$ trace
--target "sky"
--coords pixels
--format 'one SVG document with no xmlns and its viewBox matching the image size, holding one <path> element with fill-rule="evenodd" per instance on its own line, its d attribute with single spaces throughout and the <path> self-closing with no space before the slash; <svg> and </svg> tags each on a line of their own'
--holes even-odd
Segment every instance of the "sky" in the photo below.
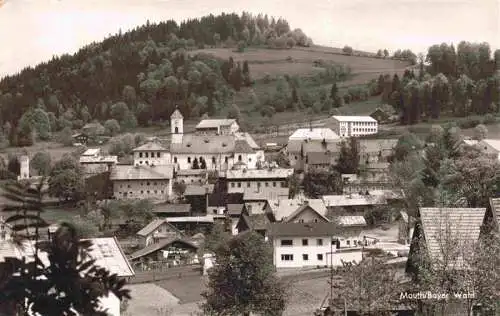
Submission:
<svg viewBox="0 0 500 316">
<path fill-rule="evenodd" d="M 231 0 L 26 0 L 0 0 L 0 77 L 17 72 L 27 66 L 33 66 L 56 55 L 75 52 L 81 47 L 94 41 L 98 41 L 121 30 L 125 31 L 145 23 L 148 19 L 152 22 L 170 19 L 181 21 L 185 19 L 224 12 L 241 12 L 262 13 L 287 19 L 292 28 L 300 28 L 319 45 L 342 47 L 347 44 L 355 49 L 371 51 L 386 48 L 390 51 L 408 48 L 416 52 L 425 52 L 430 45 L 444 42 L 457 43 L 462 40 L 490 43 L 493 49 L 500 48 L 500 0 L 318 0 L 314 1 L 296 0 L 255 0 L 249 1 Z"/>
</svg>

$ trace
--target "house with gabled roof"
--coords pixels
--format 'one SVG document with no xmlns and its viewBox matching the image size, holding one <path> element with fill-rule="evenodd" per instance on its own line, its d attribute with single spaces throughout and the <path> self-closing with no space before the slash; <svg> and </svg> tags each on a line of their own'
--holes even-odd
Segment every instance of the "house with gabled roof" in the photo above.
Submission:
<svg viewBox="0 0 500 316">
<path fill-rule="evenodd" d="M 334 223 L 328 222 L 298 223 L 282 222 L 270 224 L 267 234 L 269 240 L 273 246 L 273 261 L 276 268 L 293 268 L 327 266 L 341 266 L 343 261 L 351 262 L 352 261 L 360 262 L 362 259 L 362 253 L 363 241 L 360 237 L 363 227 L 341 227 Z"/>
<path fill-rule="evenodd" d="M 272 222 L 328 222 L 328 219 L 326 218 L 327 210 L 324 203 L 321 199 L 306 199 L 299 198 L 295 199 L 289 199 L 269 200 L 265 211 Z"/>
<path fill-rule="evenodd" d="M 233 134 L 239 131 L 239 125 L 235 119 L 204 119 L 197 124 L 195 128 L 197 133 L 201 134 L 210 135 L 226 135 Z"/>
<path fill-rule="evenodd" d="M 173 170 L 173 166 L 169 165 L 116 165 L 111 168 L 110 179 L 113 184 L 113 194 L 116 199 L 143 199 L 168 200 L 172 195 Z"/>
<path fill-rule="evenodd" d="M 199 248 L 198 244 L 188 238 L 180 238 L 173 237 L 169 238 L 164 238 L 155 243 L 154 243 L 131 254 L 129 257 L 131 261 L 162 261 L 167 263 L 171 263 L 176 265 L 181 264 L 190 264 L 196 262 L 198 258 L 196 253 Z"/>
<path fill-rule="evenodd" d="M 249 231 L 254 231 L 260 234 L 266 238 L 269 225 L 271 223 L 267 215 L 262 213 L 258 214 L 253 214 L 243 213 L 238 220 L 236 226 L 236 230 L 238 234 L 243 233 Z"/>
<path fill-rule="evenodd" d="M 157 141 L 151 141 L 133 149 L 134 165 L 154 165 L 158 166 L 163 165 L 167 165 L 171 164 L 171 157 L 168 149 L 161 144 Z"/>
<path fill-rule="evenodd" d="M 158 242 L 162 239 L 180 238 L 184 236 L 182 232 L 173 225 L 169 223 L 166 219 L 155 219 L 148 224 L 139 231 L 136 235 L 138 236 L 141 247 L 146 247 L 150 245 Z"/>
<path fill-rule="evenodd" d="M 406 272 L 416 276 L 418 266 L 423 264 L 423 255 L 431 260 L 431 267 L 443 265 L 444 268 L 455 269 L 465 269 L 475 243 L 479 240 L 482 223 L 483 223 L 486 210 L 485 208 L 419 208 L 417 218 L 413 234 L 406 268 Z"/>
</svg>

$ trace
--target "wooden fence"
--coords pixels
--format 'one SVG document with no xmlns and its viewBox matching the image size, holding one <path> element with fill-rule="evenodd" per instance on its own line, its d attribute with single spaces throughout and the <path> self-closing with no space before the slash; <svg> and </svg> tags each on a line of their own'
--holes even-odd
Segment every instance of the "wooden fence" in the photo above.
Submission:
<svg viewBox="0 0 500 316">
<path fill-rule="evenodd" d="M 155 282 L 165 280 L 176 278 L 181 279 L 185 277 L 200 276 L 202 275 L 202 266 L 199 264 L 189 264 L 177 266 L 172 266 L 162 262 L 156 262 L 147 266 L 135 265 L 134 268 L 135 272 L 135 276 L 130 279 L 129 283 L 134 284 Z"/>
</svg>

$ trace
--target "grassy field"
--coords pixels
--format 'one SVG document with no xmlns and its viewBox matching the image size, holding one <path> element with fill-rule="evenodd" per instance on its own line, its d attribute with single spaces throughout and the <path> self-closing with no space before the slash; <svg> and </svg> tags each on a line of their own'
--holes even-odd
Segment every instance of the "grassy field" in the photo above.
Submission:
<svg viewBox="0 0 500 316">
<path fill-rule="evenodd" d="M 378 78 L 380 73 L 401 73 L 404 69 L 408 67 L 408 63 L 395 60 L 355 56 L 342 55 L 339 49 L 319 46 L 307 48 L 297 48 L 280 50 L 276 49 L 254 48 L 249 48 L 245 51 L 241 53 L 236 52 L 232 49 L 228 48 L 213 48 L 193 51 L 193 53 L 202 52 L 212 54 L 218 57 L 226 59 L 232 56 L 235 61 L 242 61 L 247 60 L 249 64 L 252 77 L 255 79 L 261 79 L 267 74 L 273 76 L 297 74 L 303 76 L 311 75 L 320 69 L 313 66 L 314 61 L 321 60 L 328 61 L 349 66 L 355 75 L 347 84 L 362 84 L 374 78 Z"/>
<path fill-rule="evenodd" d="M 19 155 L 22 154 L 27 154 L 31 157 L 38 152 L 44 151 L 48 151 L 51 155 L 53 161 L 58 160 L 65 154 L 73 152 L 77 148 L 73 147 L 67 147 L 61 144 L 54 142 L 36 142 L 33 146 L 20 148 L 16 147 L 11 147 L 0 150 L 0 156 L 7 160 L 8 155 L 11 154 Z"/>
</svg>

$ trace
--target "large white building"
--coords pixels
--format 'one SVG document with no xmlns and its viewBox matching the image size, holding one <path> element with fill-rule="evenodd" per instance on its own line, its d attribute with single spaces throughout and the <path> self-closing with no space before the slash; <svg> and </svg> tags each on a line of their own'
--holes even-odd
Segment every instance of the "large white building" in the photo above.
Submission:
<svg viewBox="0 0 500 316">
<path fill-rule="evenodd" d="M 140 165 L 116 165 L 111 169 L 110 179 L 113 184 L 113 194 L 116 199 L 141 199 L 168 200 L 172 195 L 173 165 L 160 165 L 156 166 Z"/>
<path fill-rule="evenodd" d="M 198 134 L 214 135 L 230 135 L 235 133 L 239 131 L 239 126 L 235 119 L 205 119 L 201 121 L 195 128 Z"/>
<path fill-rule="evenodd" d="M 329 128 L 301 128 L 303 129 L 298 129 L 289 137 L 289 141 L 298 140 L 306 140 L 310 141 L 312 140 L 321 141 L 325 140 L 326 142 L 331 141 L 339 139 L 339 135 Z"/>
<path fill-rule="evenodd" d="M 245 196 L 249 194 L 262 200 L 277 199 L 283 198 L 287 199 L 289 194 L 289 178 L 293 173 L 293 169 L 275 168 L 264 168 L 260 169 L 244 169 L 228 170 L 226 173 L 226 177 L 228 185 L 228 193 L 244 193 Z"/>
<path fill-rule="evenodd" d="M 171 116 L 172 138 L 170 149 L 171 160 L 177 170 L 192 169 L 197 162 L 199 168 L 203 166 L 209 170 L 226 170 L 230 169 L 235 165 L 249 169 L 256 169 L 259 161 L 263 162 L 265 158 L 262 150 L 248 133 L 236 132 L 235 133 L 207 135 L 193 134 L 183 134 L 183 116 L 177 109 Z"/>
<path fill-rule="evenodd" d="M 360 136 L 378 134 L 378 122 L 373 118 L 369 116 L 332 116 L 333 126 L 333 130 L 341 137 L 356 137 Z"/>
<path fill-rule="evenodd" d="M 328 222 L 300 223 L 281 222 L 279 223 L 272 223 L 268 231 L 268 237 L 271 241 L 273 246 L 273 262 L 276 268 L 293 268 L 327 266 L 341 266 L 343 261 L 351 262 L 353 261 L 360 262 L 362 259 L 362 249 L 364 242 L 360 236 L 363 227 L 340 227 L 333 223 Z"/>
<path fill-rule="evenodd" d="M 163 165 L 167 165 L 171 163 L 171 158 L 170 154 L 167 149 L 162 146 L 156 142 L 150 142 L 145 144 L 134 149 L 133 150 L 134 161 L 134 165 L 158 165 L 156 166 Z"/>
</svg>

